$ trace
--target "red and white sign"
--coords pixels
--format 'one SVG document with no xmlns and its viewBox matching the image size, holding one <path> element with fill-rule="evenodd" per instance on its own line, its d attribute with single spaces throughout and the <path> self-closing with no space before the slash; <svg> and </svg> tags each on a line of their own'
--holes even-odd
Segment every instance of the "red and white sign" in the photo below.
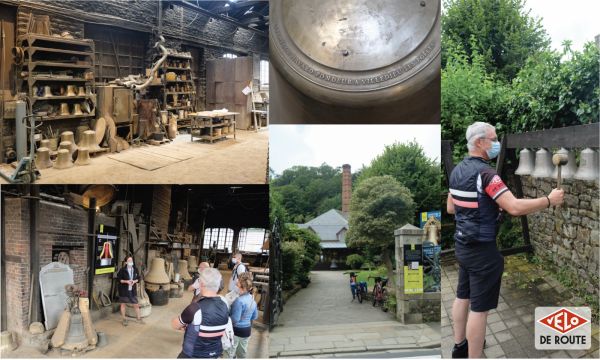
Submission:
<svg viewBox="0 0 600 360">
<path fill-rule="evenodd" d="M 565 308 L 561 308 L 561 309 L 543 318 L 538 320 L 538 322 L 562 334 L 565 334 L 589 322 L 588 320 Z"/>
</svg>

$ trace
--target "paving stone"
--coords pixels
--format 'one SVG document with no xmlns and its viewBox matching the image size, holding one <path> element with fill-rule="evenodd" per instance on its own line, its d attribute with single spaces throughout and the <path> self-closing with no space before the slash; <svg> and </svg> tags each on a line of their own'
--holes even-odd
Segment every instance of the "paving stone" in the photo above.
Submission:
<svg viewBox="0 0 600 360">
<path fill-rule="evenodd" d="M 507 357 L 512 357 L 508 355 L 514 355 L 514 353 L 522 353 L 522 350 L 520 345 L 515 339 L 504 342 L 503 341 L 500 345 L 504 351 Z"/>
<path fill-rule="evenodd" d="M 486 345 L 487 347 L 492 346 L 498 344 L 498 342 L 494 336 L 493 334 L 488 334 L 486 337 Z"/>
<path fill-rule="evenodd" d="M 489 327 L 492 333 L 495 333 L 507 329 L 507 326 L 501 321 L 500 321 L 493 323 L 489 324 Z"/>
<path fill-rule="evenodd" d="M 504 330 L 499 332 L 494 334 L 494 335 L 500 344 L 510 340 L 513 340 L 514 338 L 512 334 L 507 330 Z"/>
<path fill-rule="evenodd" d="M 487 323 L 489 324 L 497 322 L 501 320 L 500 315 L 497 313 L 495 313 L 491 314 L 491 312 L 489 316 L 488 314 Z"/>
<path fill-rule="evenodd" d="M 507 328 L 510 329 L 521 325 L 522 323 L 520 322 L 518 318 L 512 318 L 510 319 L 504 321 L 504 322 Z"/>
<path fill-rule="evenodd" d="M 570 358 L 570 357 L 567 352 L 566 352 L 562 350 L 560 351 L 556 351 L 550 354 L 549 358 Z"/>
<path fill-rule="evenodd" d="M 494 345 L 484 349 L 484 354 L 485 354 L 487 358 L 497 358 L 506 354 L 504 352 L 500 345 Z"/>
</svg>

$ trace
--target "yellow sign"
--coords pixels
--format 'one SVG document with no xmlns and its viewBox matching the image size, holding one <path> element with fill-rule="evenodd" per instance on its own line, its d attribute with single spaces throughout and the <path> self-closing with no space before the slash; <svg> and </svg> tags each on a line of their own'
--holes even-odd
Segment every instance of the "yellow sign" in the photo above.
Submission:
<svg viewBox="0 0 600 360">
<path fill-rule="evenodd" d="M 104 268 L 96 269 L 95 274 L 102 274 L 111 273 L 115 271 L 115 267 L 112 267 L 108 268 Z"/>
<path fill-rule="evenodd" d="M 423 294 L 423 266 L 419 265 L 417 269 L 411 270 L 408 265 L 404 265 L 404 294 Z"/>
</svg>

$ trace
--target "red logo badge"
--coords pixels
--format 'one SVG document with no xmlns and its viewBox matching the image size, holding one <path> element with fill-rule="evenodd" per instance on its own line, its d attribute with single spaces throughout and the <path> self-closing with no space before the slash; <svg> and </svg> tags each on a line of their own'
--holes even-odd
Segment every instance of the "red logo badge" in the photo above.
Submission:
<svg viewBox="0 0 600 360">
<path fill-rule="evenodd" d="M 537 321 L 542 324 L 561 333 L 561 334 L 565 334 L 575 329 L 590 321 L 564 308 L 563 308 Z"/>
</svg>

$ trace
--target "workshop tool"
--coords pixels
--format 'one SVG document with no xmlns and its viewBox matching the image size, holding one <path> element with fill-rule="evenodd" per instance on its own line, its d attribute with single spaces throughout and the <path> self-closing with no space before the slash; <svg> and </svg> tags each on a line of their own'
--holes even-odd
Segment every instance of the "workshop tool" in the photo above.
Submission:
<svg viewBox="0 0 600 360">
<path fill-rule="evenodd" d="M 597 152 L 590 148 L 586 148 L 580 152 L 580 164 L 578 169 L 574 177 L 575 179 L 592 181 L 590 180 L 597 180 L 599 175 L 598 154 Z"/>
<path fill-rule="evenodd" d="M 568 155 L 563 153 L 557 153 L 552 156 L 552 162 L 557 168 L 557 189 L 561 189 L 562 187 L 562 167 L 568 163 L 569 159 L 568 160 Z"/>
<path fill-rule="evenodd" d="M 34 138 L 36 129 L 42 124 L 35 125 L 35 119 L 40 117 L 36 115 L 28 115 L 24 116 L 24 110 L 23 114 L 16 117 L 15 121 L 25 128 L 29 130 L 30 140 L 30 144 L 29 155 L 18 158 L 18 162 L 15 169 L 12 174 L 8 175 L 1 171 L 0 174 L 4 179 L 11 183 L 33 183 L 40 175 L 39 171 L 36 169 L 34 160 L 35 156 L 35 142 Z M 25 103 L 21 101 L 17 101 L 17 106 L 22 105 L 19 107 L 24 107 Z"/>
<path fill-rule="evenodd" d="M 567 163 L 564 165 L 562 165 L 561 172 L 561 179 L 572 179 L 577 169 L 575 152 L 564 148 L 560 148 L 555 154 L 563 154 L 567 159 Z M 553 178 L 558 178 L 558 166 L 555 167 L 553 174 Z M 554 157 L 553 160 L 554 163 Z"/>
<path fill-rule="evenodd" d="M 562 189 L 562 167 L 567 164 L 569 160 L 568 155 L 562 152 L 558 152 L 552 156 L 552 162 L 557 168 L 557 189 Z M 565 220 L 561 210 L 560 209 L 560 205 L 556 205 L 554 209 L 555 215 L 556 216 L 555 223 L 555 230 L 560 233 Z"/>
<path fill-rule="evenodd" d="M 534 160 L 533 153 L 531 150 L 524 148 L 519 153 L 519 163 L 518 167 L 515 171 L 515 175 L 531 175 L 533 171 L 534 167 Z"/>
</svg>

